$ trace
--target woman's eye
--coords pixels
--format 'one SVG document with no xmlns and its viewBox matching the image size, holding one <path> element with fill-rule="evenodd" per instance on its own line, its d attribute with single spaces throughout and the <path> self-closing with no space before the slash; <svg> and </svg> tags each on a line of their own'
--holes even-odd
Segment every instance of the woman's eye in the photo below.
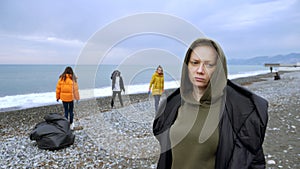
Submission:
<svg viewBox="0 0 300 169">
<path fill-rule="evenodd" d="M 211 68 L 215 66 L 215 64 L 210 63 L 206 63 L 205 66 L 209 68 Z"/>
<path fill-rule="evenodd" d="M 191 61 L 189 62 L 193 65 L 198 65 L 200 63 L 197 61 Z"/>
</svg>

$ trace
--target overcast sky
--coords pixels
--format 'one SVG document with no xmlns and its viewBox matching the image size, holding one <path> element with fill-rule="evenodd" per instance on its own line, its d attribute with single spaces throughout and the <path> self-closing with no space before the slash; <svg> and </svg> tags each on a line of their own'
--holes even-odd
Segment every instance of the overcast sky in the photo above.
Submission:
<svg viewBox="0 0 300 169">
<path fill-rule="evenodd" d="M 223 48 L 228 59 L 235 58 L 247 58 L 259 56 L 272 56 L 280 54 L 288 54 L 294 52 L 300 52 L 300 0 L 245 0 L 241 1 L 231 0 L 153 0 L 149 1 L 137 0 L 123 0 L 119 1 L 107 0 L 76 0 L 72 1 L 64 0 L 0 0 L 0 64 L 75 64 L 82 59 L 84 53 L 86 54 L 87 47 L 93 39 L 98 39 L 97 46 L 107 46 L 98 48 L 103 51 L 97 51 L 101 58 L 96 62 L 109 63 L 117 63 L 131 56 L 138 58 L 139 54 L 148 53 L 142 51 L 159 51 L 163 54 L 172 55 L 182 58 L 187 47 L 182 37 L 196 34 L 191 33 L 190 29 L 196 29 L 205 36 L 217 40 Z M 132 16 L 141 15 L 145 13 L 156 15 L 155 20 L 147 19 L 140 21 Z M 178 21 L 169 23 L 164 16 L 168 16 Z M 153 29 L 141 28 L 139 30 L 133 29 L 145 25 L 150 28 L 153 24 Z M 121 24 L 129 24 L 125 18 L 129 18 L 132 28 Z M 144 61 L 151 61 L 148 56 Z M 115 40 L 112 42 L 108 42 L 110 38 Z M 121 31 L 123 36 L 118 36 Z M 105 29 L 109 30 L 105 35 Z M 106 38 L 101 39 L 100 35 Z M 174 33 L 178 33 L 178 38 Z"/>
</svg>

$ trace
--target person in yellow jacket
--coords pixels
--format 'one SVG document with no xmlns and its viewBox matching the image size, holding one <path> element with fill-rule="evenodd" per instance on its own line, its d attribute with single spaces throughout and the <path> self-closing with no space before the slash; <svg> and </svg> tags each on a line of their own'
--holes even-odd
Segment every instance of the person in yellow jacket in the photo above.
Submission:
<svg viewBox="0 0 300 169">
<path fill-rule="evenodd" d="M 152 94 L 154 98 L 155 104 L 155 111 L 157 112 L 160 99 L 161 96 L 164 91 L 164 79 L 163 68 L 159 65 L 156 70 L 155 72 L 152 76 L 150 83 L 149 90 L 148 94 L 150 94 L 152 88 Z"/>
<path fill-rule="evenodd" d="M 56 88 L 56 96 L 57 102 L 61 99 L 63 104 L 65 116 L 68 120 L 68 116 L 70 115 L 70 124 L 72 130 L 74 126 L 73 123 L 74 114 L 73 112 L 74 104 L 74 100 L 77 100 L 77 102 L 80 98 L 78 89 L 77 78 L 73 71 L 71 67 L 66 67 L 64 71 L 59 77 L 59 79 Z"/>
</svg>

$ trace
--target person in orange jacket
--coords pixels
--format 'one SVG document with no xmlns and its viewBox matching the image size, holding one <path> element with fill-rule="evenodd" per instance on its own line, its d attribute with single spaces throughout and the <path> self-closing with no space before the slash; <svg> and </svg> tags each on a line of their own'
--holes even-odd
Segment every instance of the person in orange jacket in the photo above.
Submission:
<svg viewBox="0 0 300 169">
<path fill-rule="evenodd" d="M 74 114 L 73 112 L 74 104 L 74 100 L 77 100 L 77 102 L 80 98 L 78 89 L 77 78 L 73 71 L 74 70 L 70 67 L 66 67 L 64 71 L 59 77 L 59 79 L 56 88 L 56 96 L 57 102 L 61 99 L 63 104 L 65 116 L 68 120 L 68 116 L 70 115 L 70 122 L 71 128 L 72 130 L 74 126 L 73 123 Z"/>
<path fill-rule="evenodd" d="M 164 91 L 164 77 L 163 70 L 162 66 L 159 65 L 156 70 L 154 74 L 153 74 L 150 82 L 148 94 L 150 94 L 152 88 L 152 94 L 154 98 L 155 104 L 155 112 L 156 110 L 157 112 L 160 99 L 161 96 Z"/>
</svg>

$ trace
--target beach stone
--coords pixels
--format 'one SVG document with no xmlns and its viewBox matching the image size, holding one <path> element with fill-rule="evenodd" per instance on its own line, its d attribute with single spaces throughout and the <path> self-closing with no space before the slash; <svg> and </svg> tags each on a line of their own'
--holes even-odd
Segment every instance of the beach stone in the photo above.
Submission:
<svg viewBox="0 0 300 169">
<path fill-rule="evenodd" d="M 275 165 L 277 163 L 273 160 L 269 160 L 268 159 L 267 164 L 271 165 Z"/>
</svg>

